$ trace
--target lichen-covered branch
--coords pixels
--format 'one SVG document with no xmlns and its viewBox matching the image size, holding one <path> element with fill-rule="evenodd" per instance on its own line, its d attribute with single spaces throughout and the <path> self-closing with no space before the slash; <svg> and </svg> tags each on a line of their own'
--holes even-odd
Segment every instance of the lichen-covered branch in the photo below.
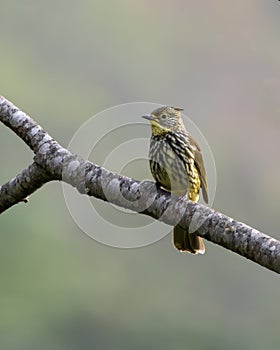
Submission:
<svg viewBox="0 0 280 350">
<path fill-rule="evenodd" d="M 34 152 L 34 162 L 13 179 L 0 187 L 0 213 L 4 211 L 13 205 L 22 201 L 45 183 L 54 180 L 64 181 L 75 187 L 80 193 L 98 198 L 123 207 L 152 217 L 174 226 L 179 222 L 208 240 L 245 257 L 273 271 L 280 273 L 280 242 L 273 238 L 201 204 L 192 202 L 172 195 L 168 192 L 156 187 L 154 183 L 149 181 L 141 182 L 114 173 L 83 159 L 64 148 L 56 141 L 34 121 L 28 116 L 3 97 L 0 97 L 0 120 L 20 137 Z"/>
<path fill-rule="evenodd" d="M 35 163 L 32 164 L 22 171 L 22 172 L 0 187 L 0 213 L 6 210 L 12 206 L 20 202 L 27 202 L 27 198 L 30 194 L 34 192 L 47 182 L 51 180 L 44 170 Z"/>
</svg>

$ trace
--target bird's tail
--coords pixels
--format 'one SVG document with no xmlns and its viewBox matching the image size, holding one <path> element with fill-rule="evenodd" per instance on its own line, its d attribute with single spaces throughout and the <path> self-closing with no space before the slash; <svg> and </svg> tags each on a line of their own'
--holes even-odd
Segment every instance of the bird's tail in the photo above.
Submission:
<svg viewBox="0 0 280 350">
<path fill-rule="evenodd" d="M 187 229 L 178 225 L 174 227 L 173 234 L 173 242 L 176 248 L 181 251 L 186 251 L 193 254 L 204 254 L 205 252 L 205 248 L 204 244 L 203 239 L 195 234 L 195 232 L 191 233 L 189 233 Z"/>
</svg>

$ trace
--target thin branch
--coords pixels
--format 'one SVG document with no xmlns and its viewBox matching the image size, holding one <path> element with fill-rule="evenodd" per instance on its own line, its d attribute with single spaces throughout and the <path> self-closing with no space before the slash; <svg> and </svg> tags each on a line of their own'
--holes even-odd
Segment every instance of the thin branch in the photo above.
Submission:
<svg viewBox="0 0 280 350">
<path fill-rule="evenodd" d="M 273 271 L 280 273 L 280 242 L 273 238 L 201 204 L 185 200 L 172 195 L 170 193 L 156 187 L 154 183 L 149 181 L 141 182 L 114 173 L 90 162 L 70 152 L 53 139 L 38 124 L 3 97 L 0 97 L 0 120 L 17 134 L 35 152 L 34 163 L 13 179 L 0 188 L 0 212 L 21 201 L 45 183 L 52 180 L 61 180 L 67 182 L 77 189 L 80 193 L 95 197 L 162 221 L 173 226 L 180 222 L 191 230 L 198 231 L 200 236 L 249 259 Z"/>
<path fill-rule="evenodd" d="M 42 168 L 39 167 L 36 163 L 32 163 L 32 164 L 15 177 L 0 187 L 0 213 L 6 210 L 12 206 L 20 202 L 27 202 L 27 198 L 30 194 L 34 192 L 51 179 Z"/>
</svg>

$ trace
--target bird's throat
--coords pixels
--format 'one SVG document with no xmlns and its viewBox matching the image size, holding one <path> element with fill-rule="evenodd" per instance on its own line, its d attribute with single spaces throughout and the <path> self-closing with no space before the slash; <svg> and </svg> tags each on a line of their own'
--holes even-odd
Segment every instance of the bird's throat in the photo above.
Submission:
<svg viewBox="0 0 280 350">
<path fill-rule="evenodd" d="M 159 135 L 163 135 L 169 132 L 170 130 L 167 128 L 160 126 L 157 122 L 153 121 L 149 122 L 151 123 L 152 133 L 154 136 Z"/>
</svg>

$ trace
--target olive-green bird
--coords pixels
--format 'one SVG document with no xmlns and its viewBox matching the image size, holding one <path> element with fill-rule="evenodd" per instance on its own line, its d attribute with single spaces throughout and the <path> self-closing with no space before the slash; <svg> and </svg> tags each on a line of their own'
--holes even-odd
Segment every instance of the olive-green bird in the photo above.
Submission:
<svg viewBox="0 0 280 350">
<path fill-rule="evenodd" d="M 196 202 L 199 200 L 199 193 L 201 188 L 203 196 L 205 202 L 208 203 L 208 190 L 205 170 L 202 156 L 200 148 L 194 139 L 190 136 L 186 130 L 181 117 L 181 111 L 184 109 L 166 106 L 155 110 L 150 114 L 148 114 L 142 117 L 150 121 L 152 130 L 152 134 L 150 142 L 149 159 L 151 172 L 156 182 L 165 189 L 180 196 L 187 194 L 189 200 Z M 173 240 L 176 248 L 181 251 L 186 251 L 195 254 L 203 254 L 205 250 L 203 239 L 194 233 L 189 233 L 187 229 L 178 225 L 174 227 L 174 236 Z"/>
</svg>

